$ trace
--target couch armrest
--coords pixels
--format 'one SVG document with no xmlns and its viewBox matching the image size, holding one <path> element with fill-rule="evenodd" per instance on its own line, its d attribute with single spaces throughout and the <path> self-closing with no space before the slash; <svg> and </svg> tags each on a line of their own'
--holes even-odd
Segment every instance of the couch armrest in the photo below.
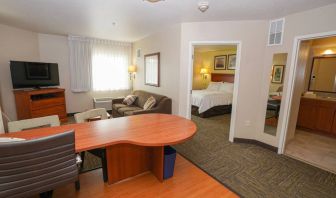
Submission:
<svg viewBox="0 0 336 198">
<path fill-rule="evenodd" d="M 112 99 L 112 104 L 121 104 L 123 102 L 124 98 L 116 98 Z"/>
</svg>

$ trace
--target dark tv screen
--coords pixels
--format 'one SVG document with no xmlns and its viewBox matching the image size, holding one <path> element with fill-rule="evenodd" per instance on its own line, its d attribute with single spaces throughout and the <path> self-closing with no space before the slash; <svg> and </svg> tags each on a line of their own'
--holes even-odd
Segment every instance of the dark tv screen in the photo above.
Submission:
<svg viewBox="0 0 336 198">
<path fill-rule="evenodd" d="M 14 89 L 21 88 L 33 88 L 40 87 L 57 86 L 59 85 L 59 81 L 58 64 L 56 63 L 29 62 L 20 61 L 10 61 L 10 68 L 12 80 L 13 87 Z"/>
</svg>

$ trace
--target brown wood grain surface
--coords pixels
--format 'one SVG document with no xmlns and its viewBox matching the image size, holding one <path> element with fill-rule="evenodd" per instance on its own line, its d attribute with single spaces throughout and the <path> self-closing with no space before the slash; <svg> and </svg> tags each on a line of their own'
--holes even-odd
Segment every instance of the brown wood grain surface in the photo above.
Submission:
<svg viewBox="0 0 336 198">
<path fill-rule="evenodd" d="M 34 139 L 60 133 L 71 130 L 75 130 L 76 145 L 76 152 L 79 152 L 123 143 L 144 146 L 161 146 L 178 144 L 191 138 L 196 132 L 196 126 L 192 121 L 178 116 L 165 114 L 143 114 L 145 115 L 140 115 L 118 118 L 114 118 L 106 120 L 101 120 L 93 122 L 65 125 L 57 127 L 43 128 L 30 130 L 19 132 L 14 132 L 7 134 L 0 135 L 0 137 L 13 137 L 29 139 Z"/>
<path fill-rule="evenodd" d="M 215 73 L 211 73 L 211 81 L 214 82 L 223 82 L 234 83 L 234 74 L 229 74 Z"/>
</svg>

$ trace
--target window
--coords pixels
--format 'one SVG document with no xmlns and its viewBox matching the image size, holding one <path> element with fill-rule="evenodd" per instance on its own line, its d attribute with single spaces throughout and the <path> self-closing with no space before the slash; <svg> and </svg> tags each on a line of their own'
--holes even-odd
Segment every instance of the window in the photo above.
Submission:
<svg viewBox="0 0 336 198">
<path fill-rule="evenodd" d="M 71 91 L 75 92 L 102 91 L 126 90 L 130 89 L 130 85 L 128 75 L 128 66 L 130 65 L 131 55 L 131 43 L 123 42 L 119 42 L 108 40 L 89 38 L 77 36 L 69 36 L 70 58 Z"/>
<path fill-rule="evenodd" d="M 284 27 L 284 18 L 280 19 L 278 19 L 270 21 L 270 26 L 269 33 L 268 44 L 269 46 L 276 45 L 281 45 L 282 43 Z"/>
<path fill-rule="evenodd" d="M 128 74 L 128 69 L 130 57 L 130 47 L 116 46 L 109 45 L 105 44 L 93 44 L 92 61 L 92 89 L 95 91 L 104 91 L 125 90 L 130 89 Z"/>
</svg>

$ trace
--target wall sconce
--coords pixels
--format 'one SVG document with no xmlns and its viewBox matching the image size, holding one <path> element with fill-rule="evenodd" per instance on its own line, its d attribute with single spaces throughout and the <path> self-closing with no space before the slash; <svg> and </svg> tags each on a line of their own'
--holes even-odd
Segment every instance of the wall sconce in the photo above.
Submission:
<svg viewBox="0 0 336 198">
<path fill-rule="evenodd" d="M 329 49 L 326 50 L 321 54 L 326 55 L 333 55 L 334 54 L 333 50 Z"/>
<path fill-rule="evenodd" d="M 136 65 L 131 65 L 128 67 L 128 71 L 130 78 L 130 80 L 135 79 L 135 76 L 137 69 Z"/>
<path fill-rule="evenodd" d="M 202 68 L 200 72 L 200 74 L 201 74 L 203 79 L 207 79 L 208 70 L 206 68 Z"/>
</svg>

